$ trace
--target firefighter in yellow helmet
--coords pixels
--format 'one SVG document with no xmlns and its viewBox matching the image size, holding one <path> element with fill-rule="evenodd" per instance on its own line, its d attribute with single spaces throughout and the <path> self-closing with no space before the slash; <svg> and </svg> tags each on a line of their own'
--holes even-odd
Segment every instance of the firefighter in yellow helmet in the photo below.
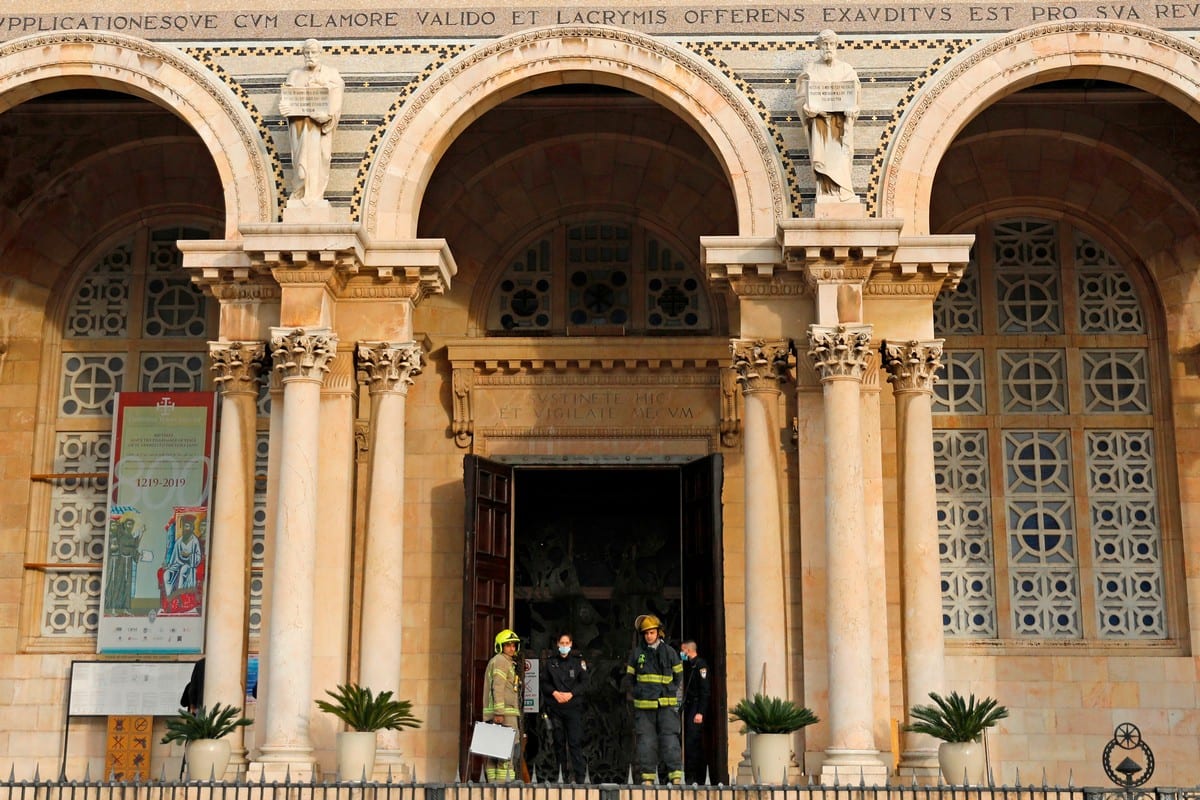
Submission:
<svg viewBox="0 0 1200 800">
<path fill-rule="evenodd" d="M 637 764 L 642 784 L 651 784 L 655 781 L 660 760 L 666 765 L 668 781 L 679 785 L 683 776 L 677 695 L 682 673 L 682 663 L 676 651 L 666 642 L 661 622 L 656 616 L 647 614 L 635 619 L 635 628 L 641 640 L 631 651 L 626 674 L 633 679 L 632 695 Z"/>
<path fill-rule="evenodd" d="M 485 667 L 483 690 L 483 707 L 482 712 L 484 720 L 506 725 L 515 731 L 513 754 L 509 760 L 487 759 L 485 765 L 485 775 L 488 781 L 507 782 L 517 779 L 514 764 L 519 763 L 520 751 L 521 688 L 523 684 L 520 665 L 516 657 L 521 641 L 519 636 L 511 629 L 504 629 L 497 634 L 494 640 L 495 654 Z"/>
</svg>

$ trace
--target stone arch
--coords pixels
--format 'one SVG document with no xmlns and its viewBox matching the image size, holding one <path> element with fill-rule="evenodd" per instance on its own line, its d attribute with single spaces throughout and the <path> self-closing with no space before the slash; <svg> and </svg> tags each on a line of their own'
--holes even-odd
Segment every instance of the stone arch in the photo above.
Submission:
<svg viewBox="0 0 1200 800">
<path fill-rule="evenodd" d="M 1200 121 L 1200 46 L 1152 27 L 1126 22 L 1091 20 L 1043 24 L 1027 27 L 965 51 L 919 97 L 901 121 L 890 148 L 880 190 L 880 217 L 905 219 L 908 232 L 919 235 L 929 232 L 928 206 L 938 165 L 958 134 L 982 109 L 1003 97 L 1040 83 L 1069 78 L 1093 78 L 1135 86 L 1170 103 Z"/>
<path fill-rule="evenodd" d="M 440 69 L 404 104 L 385 136 L 366 182 L 364 229 L 380 239 L 415 237 L 422 196 L 438 162 L 456 136 L 481 114 L 515 96 L 539 88 L 570 83 L 595 83 L 626 89 L 663 105 L 688 123 L 712 149 L 726 173 L 734 195 L 740 235 L 775 236 L 776 224 L 788 214 L 786 185 L 779 155 L 758 113 L 728 79 L 684 48 L 631 31 L 605 26 L 576 26 L 534 29 L 509 36 L 466 53 Z"/>
<path fill-rule="evenodd" d="M 250 116 L 231 90 L 201 65 L 181 53 L 135 37 L 115 33 L 78 31 L 37 34 L 15 39 L 0 46 L 0 112 L 40 95 L 71 89 L 105 89 L 134 95 L 168 109 L 183 119 L 202 140 L 220 175 L 225 204 L 225 237 L 237 238 L 240 223 L 272 221 L 277 218 L 277 199 L 266 148 Z"/>
</svg>

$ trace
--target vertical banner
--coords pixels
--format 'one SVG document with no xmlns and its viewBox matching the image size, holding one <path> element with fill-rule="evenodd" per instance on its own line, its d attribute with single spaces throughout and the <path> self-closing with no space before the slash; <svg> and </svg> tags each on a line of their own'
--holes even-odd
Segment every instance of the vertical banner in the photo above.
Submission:
<svg viewBox="0 0 1200 800">
<path fill-rule="evenodd" d="M 110 490 L 97 643 L 98 653 L 198 653 L 203 651 L 205 582 L 209 555 L 209 511 L 214 460 L 216 393 L 120 393 L 117 397 L 109 481 Z"/>
</svg>

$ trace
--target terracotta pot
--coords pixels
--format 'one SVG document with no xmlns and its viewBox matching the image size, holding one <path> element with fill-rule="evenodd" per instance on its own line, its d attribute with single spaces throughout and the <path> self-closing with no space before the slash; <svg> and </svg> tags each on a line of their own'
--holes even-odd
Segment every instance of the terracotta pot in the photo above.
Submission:
<svg viewBox="0 0 1200 800">
<path fill-rule="evenodd" d="M 223 780 L 231 756 L 231 746 L 228 741 L 221 739 L 199 739 L 188 743 L 185 749 L 188 776 L 190 780 L 205 781 L 214 780 L 218 781 Z"/>
<path fill-rule="evenodd" d="M 949 785 L 982 785 L 985 778 L 985 750 L 982 742 L 964 742 L 960 743 L 942 742 L 938 750 L 938 758 L 943 780 Z"/>
<path fill-rule="evenodd" d="M 786 783 L 787 770 L 791 760 L 792 750 L 792 735 L 784 733 L 771 734 L 761 733 L 753 733 L 751 737 L 749 750 L 752 775 L 755 784 L 772 785 L 781 785 Z"/>
<path fill-rule="evenodd" d="M 337 733 L 337 761 L 339 779 L 346 781 L 359 781 L 364 779 L 371 780 L 376 756 L 377 742 L 377 731 L 346 731 Z"/>
</svg>

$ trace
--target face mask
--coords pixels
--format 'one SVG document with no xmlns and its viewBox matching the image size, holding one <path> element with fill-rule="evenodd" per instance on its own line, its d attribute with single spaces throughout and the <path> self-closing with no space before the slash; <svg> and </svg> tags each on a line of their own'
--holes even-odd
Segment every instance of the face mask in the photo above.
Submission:
<svg viewBox="0 0 1200 800">
<path fill-rule="evenodd" d="M 685 661 L 689 660 L 689 655 L 685 652 L 681 654 L 681 661 Z"/>
<path fill-rule="evenodd" d="M 571 646 L 563 646 L 559 645 L 558 648 L 558 652 L 562 655 L 568 655 L 571 650 Z"/>
</svg>

